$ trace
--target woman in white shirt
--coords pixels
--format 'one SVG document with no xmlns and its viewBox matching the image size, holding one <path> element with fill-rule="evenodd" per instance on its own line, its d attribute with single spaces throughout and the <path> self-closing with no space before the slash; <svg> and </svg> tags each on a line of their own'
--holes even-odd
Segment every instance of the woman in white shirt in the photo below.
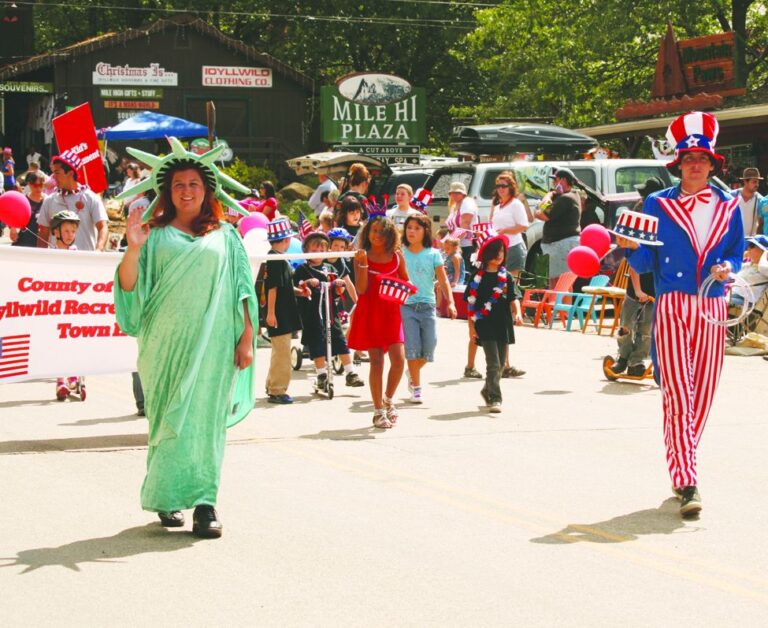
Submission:
<svg viewBox="0 0 768 628">
<path fill-rule="evenodd" d="M 460 244 L 465 266 L 468 273 L 473 267 L 470 258 L 475 249 L 472 231 L 472 225 L 479 223 L 477 203 L 473 199 L 467 196 L 466 186 L 461 181 L 455 181 L 450 184 L 449 193 L 449 215 L 445 222 L 446 227 L 452 232 L 456 232 L 460 240 Z"/>
<path fill-rule="evenodd" d="M 517 279 L 520 273 L 525 267 L 527 249 L 522 235 L 529 225 L 527 213 L 523 204 L 517 197 L 519 193 L 516 181 L 511 172 L 502 172 L 497 177 L 495 183 L 495 193 L 492 203 L 490 215 L 490 220 L 495 230 L 500 234 L 506 235 L 509 243 L 505 265 L 508 271 Z"/>
</svg>

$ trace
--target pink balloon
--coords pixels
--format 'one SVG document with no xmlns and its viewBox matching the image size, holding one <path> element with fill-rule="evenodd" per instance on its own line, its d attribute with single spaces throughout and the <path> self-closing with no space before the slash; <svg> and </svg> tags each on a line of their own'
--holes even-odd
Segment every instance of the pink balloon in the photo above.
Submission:
<svg viewBox="0 0 768 628">
<path fill-rule="evenodd" d="M 26 227 L 30 220 L 31 216 L 31 207 L 29 201 L 25 195 L 17 191 L 9 191 L 0 195 L 0 220 L 10 227 L 20 229 Z"/>
<path fill-rule="evenodd" d="M 269 222 L 269 220 L 267 216 L 260 212 L 252 212 L 249 216 L 242 218 L 238 224 L 238 228 L 242 237 L 252 229 L 257 228 L 266 229 Z"/>
<path fill-rule="evenodd" d="M 607 253 L 610 248 L 611 242 L 611 238 L 610 234 L 605 227 L 599 224 L 591 224 L 582 231 L 580 237 L 580 244 L 594 250 L 598 257 L 601 258 Z"/>
<path fill-rule="evenodd" d="M 580 245 L 572 249 L 567 256 L 567 264 L 569 269 L 578 276 L 584 278 L 591 278 L 599 272 L 600 268 L 600 261 L 596 252 L 589 247 Z"/>
</svg>

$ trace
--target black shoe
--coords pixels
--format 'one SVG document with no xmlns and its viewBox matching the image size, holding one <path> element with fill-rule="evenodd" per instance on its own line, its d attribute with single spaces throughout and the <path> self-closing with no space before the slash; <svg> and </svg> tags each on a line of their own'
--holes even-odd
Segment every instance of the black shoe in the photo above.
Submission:
<svg viewBox="0 0 768 628">
<path fill-rule="evenodd" d="M 365 385 L 363 381 L 360 378 L 357 373 L 351 372 L 346 374 L 345 382 L 347 386 L 354 387 L 361 387 Z"/>
<path fill-rule="evenodd" d="M 207 505 L 199 505 L 194 509 L 193 520 L 193 534 L 201 538 L 218 538 L 222 536 L 223 528 L 222 524 L 218 519 L 217 514 L 213 506 Z"/>
<path fill-rule="evenodd" d="M 268 395 L 267 402 L 275 404 L 292 404 L 294 400 L 292 397 L 286 394 L 280 395 Z"/>
<path fill-rule="evenodd" d="M 146 416 L 145 410 L 143 407 L 137 409 L 137 416 L 142 417 Z"/>
<path fill-rule="evenodd" d="M 157 513 L 162 526 L 167 527 L 182 527 L 185 523 L 185 519 L 183 513 L 179 511 L 173 511 L 169 512 L 159 512 Z"/>
<path fill-rule="evenodd" d="M 611 368 L 611 372 L 618 374 L 622 373 L 626 370 L 628 365 L 627 360 L 622 358 L 618 358 L 620 359 L 616 360 Z"/>
<path fill-rule="evenodd" d="M 327 391 L 327 373 L 323 372 L 317 374 L 316 380 L 314 385 L 317 390 L 322 391 Z"/>
<path fill-rule="evenodd" d="M 644 375 L 646 370 L 645 366 L 642 363 L 637 365 L 629 366 L 627 370 L 627 375 L 636 377 L 640 377 Z"/>
<path fill-rule="evenodd" d="M 503 368 L 501 376 L 503 378 L 512 378 L 521 377 L 526 374 L 526 372 L 513 366 Z"/>
<path fill-rule="evenodd" d="M 682 493 L 680 509 L 680 514 L 684 517 L 688 517 L 696 515 L 702 510 L 702 502 L 698 490 L 696 486 L 687 486 L 682 489 Z"/>
</svg>

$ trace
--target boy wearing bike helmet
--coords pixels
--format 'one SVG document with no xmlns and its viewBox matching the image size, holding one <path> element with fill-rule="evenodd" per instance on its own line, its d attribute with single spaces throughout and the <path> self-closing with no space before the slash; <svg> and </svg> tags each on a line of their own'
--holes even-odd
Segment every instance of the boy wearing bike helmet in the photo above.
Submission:
<svg viewBox="0 0 768 628">
<path fill-rule="evenodd" d="M 55 241 L 56 249 L 73 250 L 78 250 L 74 244 L 80 223 L 80 218 L 76 213 L 69 210 L 62 210 L 54 215 L 51 220 L 50 229 Z"/>
</svg>

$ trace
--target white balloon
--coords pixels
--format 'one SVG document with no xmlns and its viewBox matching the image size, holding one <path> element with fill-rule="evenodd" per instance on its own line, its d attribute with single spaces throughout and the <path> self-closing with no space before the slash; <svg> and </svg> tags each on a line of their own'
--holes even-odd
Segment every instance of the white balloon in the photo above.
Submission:
<svg viewBox="0 0 768 628">
<path fill-rule="evenodd" d="M 253 228 L 247 232 L 243 238 L 243 243 L 249 258 L 253 274 L 255 276 L 259 267 L 263 260 L 254 258 L 258 256 L 265 256 L 270 249 L 270 245 L 267 239 L 267 230 L 263 228 Z"/>
</svg>

